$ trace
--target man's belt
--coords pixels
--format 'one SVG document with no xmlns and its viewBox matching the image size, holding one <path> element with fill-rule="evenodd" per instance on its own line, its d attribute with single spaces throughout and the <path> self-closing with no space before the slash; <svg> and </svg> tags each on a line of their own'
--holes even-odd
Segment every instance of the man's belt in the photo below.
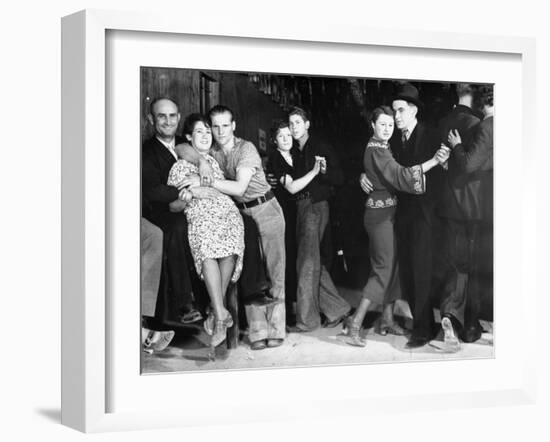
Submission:
<svg viewBox="0 0 550 442">
<path fill-rule="evenodd" d="M 240 210 L 244 209 L 251 208 L 264 203 L 274 198 L 274 193 L 270 190 L 264 195 L 248 202 L 237 202 L 236 205 Z"/>
<path fill-rule="evenodd" d="M 311 195 L 309 191 L 304 191 L 306 192 L 302 192 L 298 193 L 295 197 L 295 200 L 301 200 L 310 199 L 311 197 Z"/>
</svg>

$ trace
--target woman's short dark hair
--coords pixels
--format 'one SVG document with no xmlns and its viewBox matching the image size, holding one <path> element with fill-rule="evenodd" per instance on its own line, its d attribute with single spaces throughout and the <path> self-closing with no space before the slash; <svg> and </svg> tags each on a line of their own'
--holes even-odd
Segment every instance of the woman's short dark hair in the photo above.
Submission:
<svg viewBox="0 0 550 442">
<path fill-rule="evenodd" d="M 392 110 L 389 106 L 383 105 L 376 108 L 372 111 L 370 120 L 374 125 L 378 119 L 381 115 L 387 115 L 392 117 L 393 119 L 394 115 Z"/>
<path fill-rule="evenodd" d="M 290 129 L 289 122 L 286 120 L 277 120 L 272 126 L 270 132 L 271 141 L 275 144 L 276 144 L 276 138 L 280 130 L 286 128 Z"/>
<path fill-rule="evenodd" d="M 192 135 L 195 126 L 198 122 L 202 122 L 206 127 L 210 128 L 211 126 L 210 122 L 207 117 L 199 113 L 194 113 L 187 116 L 184 121 L 183 126 L 183 132 L 182 130 L 183 135 Z"/>
</svg>

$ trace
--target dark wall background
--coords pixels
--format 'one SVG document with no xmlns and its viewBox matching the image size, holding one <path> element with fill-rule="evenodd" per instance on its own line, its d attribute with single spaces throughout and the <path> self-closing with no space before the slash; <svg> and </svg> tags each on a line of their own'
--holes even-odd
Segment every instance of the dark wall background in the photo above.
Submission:
<svg viewBox="0 0 550 442">
<path fill-rule="evenodd" d="M 152 68 L 142 68 L 141 96 L 142 100 L 141 115 L 142 141 L 153 135 L 152 128 L 146 120 L 150 102 L 160 96 L 171 97 L 178 102 L 182 119 L 177 133 L 181 134 L 181 126 L 186 115 L 195 112 L 207 112 L 208 108 L 215 104 L 224 104 L 233 110 L 237 126 L 236 135 L 251 141 L 258 147 L 259 143 L 259 129 L 263 129 L 268 134 L 273 121 L 284 117 L 284 109 L 268 94 L 262 93 L 258 86 L 246 74 L 180 69 Z M 201 103 L 201 74 L 209 78 L 218 84 L 219 94 L 215 101 L 205 108 Z"/>
<path fill-rule="evenodd" d="M 179 103 L 182 119 L 191 112 L 206 112 L 212 105 L 220 103 L 231 107 L 235 114 L 238 135 L 259 145 L 259 128 L 268 133 L 274 121 L 284 117 L 289 108 L 294 105 L 302 107 L 310 112 L 312 129 L 330 140 L 341 156 L 345 167 L 353 168 L 356 158 L 362 154 L 362 150 L 370 134 L 370 128 L 366 121 L 371 110 L 381 104 L 389 105 L 396 89 L 402 81 L 398 80 L 386 80 L 324 77 L 209 71 L 167 68 L 143 67 L 141 71 L 141 127 L 142 141 L 152 135 L 152 129 L 146 119 L 150 101 L 159 96 L 171 97 Z M 433 125 L 449 111 L 456 100 L 453 84 L 437 82 L 412 82 L 419 89 L 421 97 L 425 104 L 425 110 L 419 118 Z M 216 91 L 206 103 L 201 99 L 201 77 L 206 77 L 216 84 Z"/>
<path fill-rule="evenodd" d="M 199 86 L 200 76 L 200 72 L 195 70 L 158 68 L 141 68 L 141 113 L 140 117 L 142 142 L 153 135 L 153 129 L 146 120 L 147 115 L 149 112 L 149 105 L 151 101 L 158 97 L 170 97 L 176 101 L 180 108 L 180 112 L 182 116 L 198 111 L 200 107 L 200 90 Z M 181 134 L 181 126 L 182 122 L 180 122 L 180 128 L 177 132 Z"/>
<path fill-rule="evenodd" d="M 371 111 L 381 104 L 391 105 L 392 98 L 403 80 L 343 78 L 192 70 L 167 68 L 143 67 L 141 71 L 141 127 L 142 141 L 152 135 L 152 129 L 146 119 L 150 101 L 159 96 L 171 97 L 179 103 L 182 119 L 178 133 L 186 115 L 193 112 L 205 113 L 214 104 L 224 104 L 234 111 L 237 136 L 247 139 L 260 148 L 259 129 L 265 131 L 267 138 L 267 152 L 260 150 L 260 154 L 265 158 L 270 149 L 274 148 L 269 141 L 270 129 L 275 121 L 285 117 L 289 108 L 294 105 L 302 107 L 309 111 L 311 116 L 311 130 L 322 135 L 331 142 L 341 161 L 346 179 L 345 185 L 336 190 L 331 201 L 331 227 L 327 240 L 329 250 L 343 249 L 350 269 L 339 282 L 352 288 L 362 288 L 368 276 L 368 240 L 362 224 L 363 211 L 365 196 L 358 184 L 358 177 L 363 170 L 362 159 L 364 148 L 371 134 L 368 118 Z M 411 81 L 418 89 L 425 108 L 419 112 L 419 119 L 435 127 L 439 119 L 446 115 L 457 101 L 454 83 Z M 487 279 L 486 317 L 492 316 L 492 273 Z M 205 93 L 205 80 L 209 89 Z"/>
</svg>

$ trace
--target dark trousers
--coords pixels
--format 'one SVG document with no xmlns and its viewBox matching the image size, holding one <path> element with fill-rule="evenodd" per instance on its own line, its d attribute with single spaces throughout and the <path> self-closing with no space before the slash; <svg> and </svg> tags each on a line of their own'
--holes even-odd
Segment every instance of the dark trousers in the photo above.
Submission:
<svg viewBox="0 0 550 442">
<path fill-rule="evenodd" d="M 445 284 L 440 306 L 442 315 L 448 315 L 453 317 L 459 327 L 480 327 L 478 320 L 480 316 L 482 292 L 481 275 L 486 268 L 487 249 L 492 254 L 492 229 L 486 229 L 483 223 L 470 221 L 459 221 L 451 219 L 445 219 L 446 266 Z M 487 242 L 491 243 L 490 247 L 485 246 Z"/>
<path fill-rule="evenodd" d="M 194 271 L 189 265 L 193 263 L 189 247 L 187 222 L 184 212 L 178 213 L 165 213 L 157 217 L 153 217 L 149 220 L 162 229 L 163 233 L 163 258 L 159 293 L 156 306 L 155 318 L 161 322 L 177 321 L 182 312 L 191 309 L 194 303 L 192 274 L 198 280 Z"/>
<path fill-rule="evenodd" d="M 285 219 L 285 250 L 286 258 L 285 281 L 285 299 L 287 320 L 287 324 L 294 325 L 295 321 L 293 310 L 293 305 L 296 301 L 297 278 L 296 267 L 297 248 L 296 231 L 296 205 L 294 200 L 285 200 L 281 201 L 278 197 Z"/>
<path fill-rule="evenodd" d="M 264 254 L 261 248 L 260 232 L 255 220 L 247 214 L 241 213 L 243 219 L 244 231 L 244 240 L 245 246 L 243 258 L 243 266 L 241 275 L 238 282 L 239 290 L 239 299 L 242 305 L 256 301 L 261 301 L 266 292 L 268 292 L 271 286 L 266 266 Z"/>
<path fill-rule="evenodd" d="M 421 207 L 416 205 L 411 205 L 407 207 L 400 207 L 398 202 L 396 218 L 396 228 L 399 266 L 402 294 L 409 302 L 413 316 L 413 336 L 432 337 L 434 333 L 434 322 L 431 292 L 433 261 L 432 238 L 432 224 L 427 218 Z"/>
</svg>

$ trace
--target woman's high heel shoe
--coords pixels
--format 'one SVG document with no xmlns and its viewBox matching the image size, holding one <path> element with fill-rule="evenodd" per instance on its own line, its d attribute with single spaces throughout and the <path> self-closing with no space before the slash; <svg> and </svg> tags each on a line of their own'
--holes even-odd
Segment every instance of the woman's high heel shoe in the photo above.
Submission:
<svg viewBox="0 0 550 442">
<path fill-rule="evenodd" d="M 211 341 L 211 347 L 215 347 L 219 345 L 225 341 L 227 333 L 227 329 L 233 326 L 233 320 L 230 314 L 228 312 L 226 318 L 221 320 L 216 320 Z"/>
<path fill-rule="evenodd" d="M 215 321 L 215 317 L 214 313 L 211 309 L 208 313 L 207 318 L 203 323 L 203 327 L 206 333 L 210 336 L 212 336 L 214 331 Z"/>
<path fill-rule="evenodd" d="M 366 347 L 366 340 L 360 336 L 361 326 L 353 322 L 353 320 L 350 316 L 346 321 L 345 325 L 347 330 L 347 335 L 349 339 L 346 341 L 349 345 L 361 347 Z"/>
</svg>

